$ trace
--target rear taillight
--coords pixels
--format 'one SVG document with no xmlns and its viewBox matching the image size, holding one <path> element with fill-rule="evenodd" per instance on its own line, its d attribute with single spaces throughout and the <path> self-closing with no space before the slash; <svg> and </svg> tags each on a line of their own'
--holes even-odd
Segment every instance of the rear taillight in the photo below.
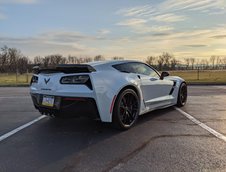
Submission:
<svg viewBox="0 0 226 172">
<path fill-rule="evenodd" d="M 33 75 L 31 79 L 30 85 L 32 85 L 34 83 L 38 83 L 38 77 Z"/>
<path fill-rule="evenodd" d="M 66 76 L 61 78 L 60 83 L 63 84 L 73 84 L 71 85 L 76 84 L 80 84 L 85 85 L 92 90 L 92 86 L 89 75 L 72 75 L 70 76 Z"/>
<path fill-rule="evenodd" d="M 60 84 L 83 84 L 87 82 L 89 78 L 89 75 L 75 75 L 71 76 L 68 76 L 62 77 L 60 82 L 62 83 Z"/>
</svg>

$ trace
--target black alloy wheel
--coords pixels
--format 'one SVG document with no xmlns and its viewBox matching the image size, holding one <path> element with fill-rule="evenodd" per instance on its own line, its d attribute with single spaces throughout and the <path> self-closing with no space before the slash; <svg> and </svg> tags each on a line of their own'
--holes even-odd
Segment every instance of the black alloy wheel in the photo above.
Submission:
<svg viewBox="0 0 226 172">
<path fill-rule="evenodd" d="M 139 99 L 135 91 L 131 89 L 126 89 L 120 93 L 115 102 L 115 103 L 113 111 L 113 123 L 117 129 L 129 129 L 136 121 L 138 117 L 139 113 Z"/>
<path fill-rule="evenodd" d="M 178 94 L 177 106 L 180 107 L 184 106 L 186 104 L 187 100 L 187 87 L 186 83 L 183 82 L 180 86 Z"/>
</svg>

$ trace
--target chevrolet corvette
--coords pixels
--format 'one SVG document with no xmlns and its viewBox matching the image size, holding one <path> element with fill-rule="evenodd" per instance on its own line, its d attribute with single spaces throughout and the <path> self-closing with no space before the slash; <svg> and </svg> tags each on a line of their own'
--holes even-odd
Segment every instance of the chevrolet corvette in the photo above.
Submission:
<svg viewBox="0 0 226 172">
<path fill-rule="evenodd" d="M 39 110 L 41 114 L 58 117 L 69 116 L 87 116 L 99 119 L 103 122 L 111 122 L 116 127 L 120 129 L 129 129 L 137 120 L 138 116 L 157 109 L 160 109 L 175 105 L 180 107 L 186 105 L 187 95 L 187 86 L 185 80 L 176 76 L 169 76 L 169 72 L 159 72 L 152 67 L 144 63 L 137 61 L 121 60 L 123 61 L 105 61 L 93 62 L 85 64 L 69 64 L 59 65 L 53 68 L 35 68 L 33 76 L 31 80 L 30 88 L 30 92 L 35 108 Z"/>
</svg>

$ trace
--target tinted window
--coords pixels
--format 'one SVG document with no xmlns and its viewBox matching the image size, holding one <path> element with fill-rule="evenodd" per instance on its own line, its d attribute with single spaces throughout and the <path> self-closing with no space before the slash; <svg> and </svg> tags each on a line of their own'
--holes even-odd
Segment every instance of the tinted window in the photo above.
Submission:
<svg viewBox="0 0 226 172">
<path fill-rule="evenodd" d="M 159 77 L 159 76 L 155 70 L 148 66 L 142 63 L 133 63 L 132 65 L 134 69 L 135 73 L 140 74 L 147 75 L 153 77 Z"/>
<path fill-rule="evenodd" d="M 131 62 L 133 63 L 126 63 L 117 65 L 113 65 L 114 68 L 122 72 L 133 73 L 141 74 L 143 75 L 147 75 L 153 77 L 159 77 L 158 73 L 153 69 L 147 65 L 142 63 L 137 63 Z"/>
<path fill-rule="evenodd" d="M 123 64 L 113 65 L 113 67 L 121 72 L 131 73 L 135 73 L 135 72 L 132 67 L 131 64 L 132 63 L 125 63 Z"/>
</svg>

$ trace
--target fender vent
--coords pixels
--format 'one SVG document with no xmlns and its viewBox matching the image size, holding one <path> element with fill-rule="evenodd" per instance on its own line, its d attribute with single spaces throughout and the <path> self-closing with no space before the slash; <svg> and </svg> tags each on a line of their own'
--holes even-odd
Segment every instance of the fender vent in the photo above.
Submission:
<svg viewBox="0 0 226 172">
<path fill-rule="evenodd" d="M 176 85 L 176 81 L 175 80 L 172 88 L 169 94 L 169 95 L 173 95 L 172 94 Z"/>
</svg>

